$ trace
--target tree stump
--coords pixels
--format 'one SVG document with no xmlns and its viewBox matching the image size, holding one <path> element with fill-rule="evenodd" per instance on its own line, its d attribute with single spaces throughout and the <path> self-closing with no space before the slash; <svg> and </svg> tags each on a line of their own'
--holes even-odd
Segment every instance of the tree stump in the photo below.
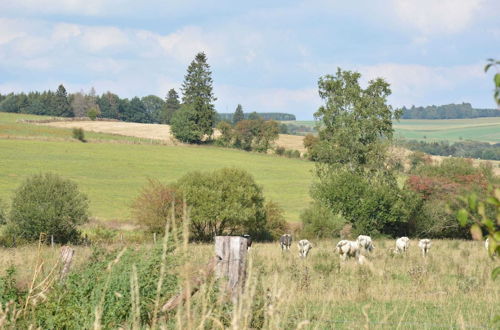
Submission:
<svg viewBox="0 0 500 330">
<path fill-rule="evenodd" d="M 233 302 L 237 301 L 239 296 L 243 291 L 244 286 L 246 279 L 247 240 L 246 238 L 238 236 L 216 236 L 215 241 L 215 252 L 216 256 L 219 260 L 216 266 L 216 277 L 223 280 L 222 284 L 225 291 L 230 295 Z"/>
</svg>

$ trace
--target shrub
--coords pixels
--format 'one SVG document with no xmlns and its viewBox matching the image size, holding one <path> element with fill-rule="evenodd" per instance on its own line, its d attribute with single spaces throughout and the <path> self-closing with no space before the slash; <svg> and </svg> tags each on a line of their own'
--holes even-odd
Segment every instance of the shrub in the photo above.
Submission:
<svg viewBox="0 0 500 330">
<path fill-rule="evenodd" d="M 327 208 L 316 202 L 315 202 L 310 204 L 308 208 L 303 211 L 300 216 L 303 226 L 303 235 L 308 238 L 314 239 L 321 238 L 326 238 L 339 237 L 341 231 L 346 223 L 346 220 L 340 215 L 334 214 Z"/>
<path fill-rule="evenodd" d="M 281 156 L 284 155 L 284 154 L 286 150 L 284 147 L 280 146 L 278 146 L 277 148 L 276 146 L 275 152 L 276 154 Z"/>
<path fill-rule="evenodd" d="M 101 115 L 101 112 L 98 106 L 94 106 L 88 110 L 87 115 L 93 122 L 97 117 Z"/>
<path fill-rule="evenodd" d="M 139 195 L 135 200 L 132 206 L 132 214 L 137 223 L 151 233 L 158 233 L 163 234 L 164 232 L 166 222 L 172 219 L 172 208 L 174 204 L 174 214 L 178 223 L 182 217 L 183 202 L 180 193 L 177 188 L 171 185 L 166 185 L 156 180 L 149 180 L 146 186 L 143 187 Z"/>
<path fill-rule="evenodd" d="M 220 133 L 220 137 L 216 140 L 217 144 L 226 147 L 230 147 L 232 144 L 233 134 L 232 129 L 232 125 L 226 121 L 222 121 L 217 124 L 217 128 Z"/>
<path fill-rule="evenodd" d="M 197 124 L 196 117 L 197 119 L 197 113 L 193 107 L 189 105 L 182 105 L 180 109 L 174 113 L 171 122 L 171 130 L 174 137 L 180 141 L 188 143 L 200 143 L 204 137 L 204 133 Z"/>
<path fill-rule="evenodd" d="M 248 232 L 258 240 L 266 240 L 271 241 L 279 239 L 287 230 L 287 223 L 284 217 L 284 210 L 280 207 L 278 203 L 270 201 L 265 204 L 265 213 L 266 221 L 264 229 L 254 228 Z"/>
<path fill-rule="evenodd" d="M 185 175 L 178 181 L 177 185 L 185 197 L 190 211 L 192 239 L 196 240 L 209 241 L 216 235 L 224 235 L 239 234 L 265 227 L 265 218 L 264 199 L 261 187 L 255 183 L 253 177 L 244 170 L 233 168 L 226 168 L 209 172 L 192 172 Z"/>
<path fill-rule="evenodd" d="M 300 151 L 298 150 L 294 150 L 292 153 L 292 157 L 295 158 L 300 158 L 301 156 Z"/>
<path fill-rule="evenodd" d="M 0 225 L 2 225 L 6 223 L 6 208 L 4 203 L 0 198 Z"/>
<path fill-rule="evenodd" d="M 8 234 L 31 241 L 38 241 L 40 233 L 52 234 L 56 243 L 78 242 L 80 234 L 76 227 L 88 221 L 88 198 L 78 190 L 78 184 L 54 174 L 48 173 L 35 175 L 25 180 L 17 190 L 14 195 L 7 226 Z"/>
<path fill-rule="evenodd" d="M 78 140 L 82 142 L 86 142 L 85 137 L 84 130 L 81 128 L 73 128 L 72 132 L 73 136 L 73 138 Z"/>
</svg>

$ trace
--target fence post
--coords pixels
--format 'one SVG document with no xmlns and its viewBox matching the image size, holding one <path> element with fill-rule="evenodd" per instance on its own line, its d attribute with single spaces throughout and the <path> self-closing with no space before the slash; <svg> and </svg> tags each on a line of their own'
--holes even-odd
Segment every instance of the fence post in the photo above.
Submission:
<svg viewBox="0 0 500 330">
<path fill-rule="evenodd" d="M 156 232 L 153 233 L 153 239 L 155 245 L 156 243 Z"/>
<path fill-rule="evenodd" d="M 53 249 L 54 245 L 54 238 L 52 234 L 51 236 L 51 246 Z"/>
<path fill-rule="evenodd" d="M 215 236 L 215 252 L 216 256 L 219 260 L 216 267 L 216 277 L 224 280 L 223 285 L 227 293 L 231 295 L 232 303 L 236 303 L 240 294 L 242 293 L 246 279 L 247 238 L 238 236 Z"/>
<path fill-rule="evenodd" d="M 62 266 L 59 279 L 60 281 L 64 281 L 65 278 L 69 272 L 75 251 L 74 249 L 68 246 L 63 246 L 61 249 L 61 253 L 60 258 Z"/>
</svg>

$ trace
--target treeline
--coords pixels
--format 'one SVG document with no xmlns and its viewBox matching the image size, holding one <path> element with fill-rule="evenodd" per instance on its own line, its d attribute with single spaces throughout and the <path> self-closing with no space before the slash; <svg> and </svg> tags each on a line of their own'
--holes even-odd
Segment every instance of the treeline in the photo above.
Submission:
<svg viewBox="0 0 500 330">
<path fill-rule="evenodd" d="M 6 112 L 65 117 L 81 117 L 118 119 L 123 121 L 145 123 L 161 123 L 166 124 L 170 123 L 173 113 L 180 108 L 179 96 L 175 90 L 171 89 L 166 96 L 165 100 L 152 94 L 141 98 L 135 97 L 131 99 L 121 98 L 116 94 L 109 92 L 97 96 L 93 87 L 88 93 L 82 92 L 68 94 L 64 86 L 60 84 L 56 92 L 51 91 L 23 93 L 11 93 L 7 95 L 0 95 L 0 111 Z"/>
<path fill-rule="evenodd" d="M 500 117 L 500 110 L 496 109 L 476 109 L 472 107 L 470 103 L 463 103 L 461 104 L 450 104 L 438 106 L 435 105 L 423 107 L 417 107 L 413 106 L 410 108 L 403 107 L 402 109 L 403 113 L 400 119 L 461 119 L 468 118 L 491 117 Z"/>
<path fill-rule="evenodd" d="M 489 160 L 500 160 L 500 143 L 494 144 L 490 144 L 485 142 L 469 141 L 450 143 L 448 141 L 432 142 L 428 142 L 413 140 L 407 141 L 400 141 L 399 144 L 413 151 L 419 151 L 427 153 L 427 154 L 443 156 L 450 156 L 468 158 L 477 158 Z"/>
<path fill-rule="evenodd" d="M 244 114 L 244 119 L 255 119 L 254 116 L 259 117 L 265 120 L 288 121 L 295 121 L 296 119 L 295 115 L 286 113 L 273 112 L 261 113 L 257 112 L 248 113 Z M 218 113 L 217 116 L 219 121 L 225 121 L 234 122 L 234 113 Z"/>
</svg>

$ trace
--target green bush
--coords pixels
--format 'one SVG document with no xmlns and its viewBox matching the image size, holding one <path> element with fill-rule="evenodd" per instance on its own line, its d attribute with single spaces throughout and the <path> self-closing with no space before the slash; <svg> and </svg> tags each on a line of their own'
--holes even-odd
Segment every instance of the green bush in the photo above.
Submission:
<svg viewBox="0 0 500 330">
<path fill-rule="evenodd" d="M 56 243 L 78 242 L 80 235 L 77 226 L 86 223 L 89 218 L 87 197 L 79 191 L 76 183 L 55 174 L 48 173 L 34 175 L 25 180 L 17 190 L 14 195 L 7 225 L 7 234 L 17 238 L 23 238 L 29 241 L 37 241 L 41 233 L 53 236 Z"/>
<path fill-rule="evenodd" d="M 23 328 L 31 323 L 43 329 L 86 329 L 93 328 L 97 306 L 102 307 L 101 325 L 103 329 L 132 328 L 132 312 L 131 283 L 132 269 L 134 265 L 137 270 L 137 278 L 140 306 L 140 324 L 145 325 L 150 323 L 156 295 L 161 263 L 162 245 L 158 244 L 152 247 L 127 249 L 116 263 L 118 253 L 96 249 L 88 262 L 69 274 L 63 285 L 56 285 L 49 293 L 46 300 L 37 306 L 32 313 L 27 314 L 17 325 Z M 167 270 L 160 293 L 160 301 L 165 301 L 178 291 L 178 279 L 176 275 Z M 170 241 L 166 262 L 170 270 L 179 263 L 171 254 L 174 248 Z"/>
<path fill-rule="evenodd" d="M 281 156 L 284 155 L 284 154 L 286 150 L 284 147 L 280 146 L 278 146 L 277 148 L 276 146 L 275 152 L 276 154 Z"/>
<path fill-rule="evenodd" d="M 339 237 L 340 233 L 347 221 L 340 215 L 334 214 L 327 208 L 316 202 L 309 204 L 309 207 L 302 212 L 300 217 L 303 225 L 303 229 L 302 234 L 306 237 L 311 239 Z"/>
<path fill-rule="evenodd" d="M 265 227 L 265 216 L 264 199 L 261 186 L 257 185 L 253 177 L 244 170 L 233 168 L 226 168 L 209 172 L 192 172 L 185 175 L 178 181 L 177 185 L 186 198 L 186 202 L 190 210 L 191 226 L 191 232 L 193 240 L 209 241 L 213 239 L 215 235 L 226 235 L 246 233 L 256 229 Z"/>
<path fill-rule="evenodd" d="M 73 138 L 78 140 L 82 142 L 86 142 L 85 137 L 84 130 L 81 128 L 73 128 L 72 132 Z"/>
<path fill-rule="evenodd" d="M 204 137 L 204 133 L 197 124 L 197 113 L 193 107 L 188 105 L 182 105 L 180 109 L 174 113 L 171 122 L 171 130 L 174 137 L 180 141 L 187 143 L 200 143 Z"/>
<path fill-rule="evenodd" d="M 20 304 L 20 299 L 25 293 L 18 287 L 16 279 L 16 269 L 14 266 L 10 266 L 5 270 L 5 274 L 0 274 L 0 304 L 5 304 L 10 301 L 13 301 Z"/>
<path fill-rule="evenodd" d="M 280 207 L 278 203 L 270 201 L 265 204 L 265 212 L 266 222 L 264 228 L 252 228 L 249 232 L 251 236 L 257 240 L 261 240 L 272 241 L 279 239 L 282 235 L 288 231 L 287 223 L 284 217 L 284 210 Z"/>
<path fill-rule="evenodd" d="M 0 225 L 2 225 L 6 223 L 6 208 L 4 203 L 0 198 Z"/>
<path fill-rule="evenodd" d="M 99 108 L 96 104 L 96 106 L 94 106 L 88 110 L 87 115 L 93 122 L 97 117 L 101 115 L 101 113 Z"/>
</svg>

